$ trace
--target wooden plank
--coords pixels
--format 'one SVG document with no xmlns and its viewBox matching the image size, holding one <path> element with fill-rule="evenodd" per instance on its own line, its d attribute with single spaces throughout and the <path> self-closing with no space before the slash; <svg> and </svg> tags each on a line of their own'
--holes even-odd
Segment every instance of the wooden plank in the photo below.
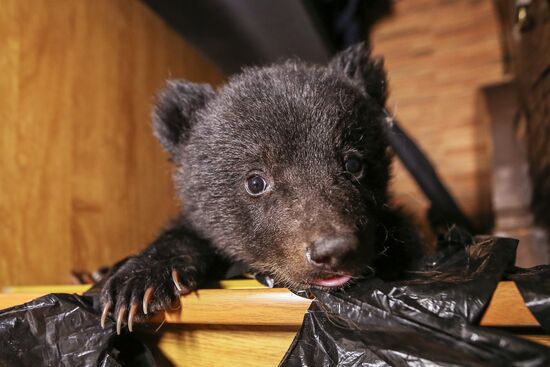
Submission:
<svg viewBox="0 0 550 367">
<path fill-rule="evenodd" d="M 527 307 L 514 282 L 509 281 L 505 282 L 500 282 L 479 325 L 486 326 L 513 327 L 537 327 L 539 324 Z"/>
<path fill-rule="evenodd" d="M 164 315 L 158 315 L 150 321 L 154 323 L 183 324 L 201 324 L 208 325 L 215 324 L 238 325 L 301 325 L 303 316 L 311 301 L 295 295 L 286 289 L 282 288 L 264 288 L 252 289 L 201 289 L 195 294 L 191 294 L 181 298 L 182 307 Z M 539 327 L 538 323 L 526 306 L 514 282 L 506 281 L 499 284 L 480 323 L 482 326 L 501 327 Z M 46 288 L 42 291 L 19 293 L 15 292 L 7 293 L 0 293 L 0 309 L 23 303 L 50 292 Z M 228 281 L 225 286 L 231 286 L 232 281 Z"/>
<path fill-rule="evenodd" d="M 162 328 L 159 332 L 152 335 L 141 333 L 140 335 L 152 349 L 158 366 L 176 366 L 180 367 L 193 366 L 232 366 L 252 367 L 277 366 L 280 362 L 295 336 L 299 326 L 283 328 L 250 326 L 220 325 L 182 325 L 177 328 Z"/>
<path fill-rule="evenodd" d="M 304 314 L 312 301 L 297 296 L 284 288 L 266 289 L 251 290 L 229 290 L 222 293 L 218 290 L 202 290 L 197 293 L 182 298 L 182 308 L 174 312 L 167 312 L 165 316 L 166 322 L 171 323 L 250 325 L 301 325 Z M 154 321 L 162 322 L 164 318 L 160 317 Z"/>
<path fill-rule="evenodd" d="M 180 309 L 155 316 L 150 321 L 154 323 L 187 324 L 219 324 L 242 325 L 301 325 L 303 316 L 311 301 L 295 295 L 284 288 L 259 288 L 257 289 L 230 289 L 226 290 L 214 289 L 204 289 L 181 298 L 182 307 Z M 14 292 L 0 294 L 0 309 L 20 304 L 41 296 L 50 292 L 45 291 L 33 293 L 22 293 Z M 58 288 L 54 291 L 63 290 Z"/>
</svg>

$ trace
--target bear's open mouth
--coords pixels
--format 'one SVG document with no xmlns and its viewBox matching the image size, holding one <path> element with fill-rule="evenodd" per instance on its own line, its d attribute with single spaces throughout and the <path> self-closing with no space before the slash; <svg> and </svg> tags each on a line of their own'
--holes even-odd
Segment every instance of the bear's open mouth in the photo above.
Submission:
<svg viewBox="0 0 550 367">
<path fill-rule="evenodd" d="M 342 286 L 348 282 L 352 277 L 351 275 L 343 274 L 326 278 L 322 278 L 312 279 L 311 284 L 320 286 L 333 288 Z"/>
</svg>

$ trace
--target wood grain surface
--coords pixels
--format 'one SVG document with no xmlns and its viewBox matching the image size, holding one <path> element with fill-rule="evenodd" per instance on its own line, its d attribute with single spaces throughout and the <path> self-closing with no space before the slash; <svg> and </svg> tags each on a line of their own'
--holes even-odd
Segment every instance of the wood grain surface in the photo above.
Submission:
<svg viewBox="0 0 550 367">
<path fill-rule="evenodd" d="M 148 321 L 152 323 L 185 324 L 210 324 L 272 326 L 301 325 L 304 314 L 310 304 L 310 300 L 297 296 L 284 288 L 235 288 L 231 289 L 202 289 L 181 298 L 181 307 L 176 310 L 157 315 Z M 537 327 L 540 325 L 526 306 L 521 295 L 514 282 L 506 281 L 499 283 L 479 325 L 494 327 Z M 85 286 L 73 286 L 71 287 L 33 287 L 30 291 L 24 287 L 22 292 L 16 288 L 6 289 L 0 292 L 0 309 L 20 304 L 54 291 L 60 291 L 81 293 L 85 290 Z"/>
<path fill-rule="evenodd" d="M 299 326 L 292 326 L 284 328 L 250 326 L 220 325 L 183 325 L 176 328 L 172 327 L 164 329 L 161 334 L 140 334 L 152 348 L 153 353 L 159 367 L 167 367 L 223 366 L 232 367 L 236 366 L 251 367 L 276 366 L 280 363 L 298 331 Z"/>
<path fill-rule="evenodd" d="M 503 76 L 497 23 L 492 2 L 483 0 L 457 1 L 423 0 L 395 1 L 395 13 L 381 23 L 373 30 L 372 39 L 375 54 L 384 56 L 389 78 L 390 94 L 388 105 L 411 136 L 415 138 L 434 163 L 444 181 L 468 215 L 482 228 L 491 223 L 490 146 L 486 127 L 476 121 L 475 101 L 477 89 L 486 84 L 500 80 Z M 422 219 L 428 203 L 404 169 L 397 164 L 393 186 L 397 201 Z"/>
<path fill-rule="evenodd" d="M 480 325 L 484 326 L 503 327 L 537 327 L 539 324 L 527 307 L 521 295 L 514 282 L 509 281 L 499 283 L 491 301 L 481 320 Z"/>
<path fill-rule="evenodd" d="M 149 118 L 154 93 L 169 78 L 185 78 L 199 82 L 219 83 L 223 76 L 140 1 L 108 0 L 86 1 L 60 0 L 2 0 L 0 9 L 0 285 L 69 283 L 71 270 L 93 270 L 102 265 L 110 264 L 143 248 L 176 210 L 167 158 L 152 136 Z"/>
</svg>

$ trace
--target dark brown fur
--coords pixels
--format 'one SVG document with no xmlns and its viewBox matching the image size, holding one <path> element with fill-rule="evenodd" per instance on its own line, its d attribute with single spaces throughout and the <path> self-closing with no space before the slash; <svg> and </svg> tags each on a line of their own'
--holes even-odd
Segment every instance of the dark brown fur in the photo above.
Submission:
<svg viewBox="0 0 550 367">
<path fill-rule="evenodd" d="M 184 205 L 184 212 L 148 249 L 133 257 L 107 280 L 102 293 L 102 304 L 114 307 L 116 312 L 142 301 L 146 289 L 153 287 L 155 292 L 148 309 L 155 311 L 168 307 L 178 300 L 179 293 L 171 279 L 172 272 L 179 274 L 184 292 L 195 288 L 208 277 L 218 276 L 230 261 L 243 261 L 254 271 L 272 276 L 279 285 L 307 289 L 316 279 L 344 273 L 359 278 L 374 270 L 381 276 L 394 277 L 407 268 L 410 260 L 418 250 L 416 234 L 406 219 L 389 205 L 388 188 L 391 158 L 388 153 L 388 143 L 384 134 L 386 89 L 386 80 L 381 61 L 371 59 L 369 50 L 360 45 L 340 53 L 328 66 L 313 66 L 294 60 L 267 67 L 246 69 L 216 92 L 210 86 L 172 80 L 160 94 L 154 115 L 155 133 L 175 164 L 174 182 Z M 245 190 L 248 178 L 259 173 L 269 185 L 265 193 L 254 197 Z M 352 174 L 344 168 L 350 158 L 360 162 L 361 173 Z M 330 250 L 329 256 L 320 257 L 321 264 L 310 259 L 310 252 L 316 254 L 335 244 L 340 244 Z"/>
</svg>

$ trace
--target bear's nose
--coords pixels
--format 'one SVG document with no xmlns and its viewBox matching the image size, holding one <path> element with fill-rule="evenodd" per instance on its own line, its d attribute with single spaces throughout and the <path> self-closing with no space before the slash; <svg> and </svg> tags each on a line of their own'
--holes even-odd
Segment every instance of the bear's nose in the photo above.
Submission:
<svg viewBox="0 0 550 367">
<path fill-rule="evenodd" d="M 335 270 L 342 266 L 345 262 L 351 258 L 358 248 L 359 242 L 356 236 L 352 235 L 336 235 L 338 236 L 323 237 L 318 239 L 313 242 L 306 252 L 306 257 L 311 264 L 319 268 L 327 268 Z"/>
</svg>

